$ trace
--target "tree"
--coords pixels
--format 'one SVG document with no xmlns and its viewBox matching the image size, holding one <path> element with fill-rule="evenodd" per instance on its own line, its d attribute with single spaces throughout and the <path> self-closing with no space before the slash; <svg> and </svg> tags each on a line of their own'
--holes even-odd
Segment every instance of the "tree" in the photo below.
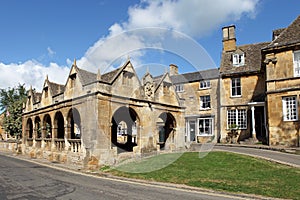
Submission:
<svg viewBox="0 0 300 200">
<path fill-rule="evenodd" d="M 5 89 L 0 89 L 0 109 L 5 112 L 5 114 L 3 122 L 3 127 L 6 132 L 12 136 L 17 136 L 17 137 L 22 135 L 22 115 L 23 105 L 26 101 L 27 93 L 26 89 L 24 85 L 19 84 L 17 87 Z"/>
</svg>

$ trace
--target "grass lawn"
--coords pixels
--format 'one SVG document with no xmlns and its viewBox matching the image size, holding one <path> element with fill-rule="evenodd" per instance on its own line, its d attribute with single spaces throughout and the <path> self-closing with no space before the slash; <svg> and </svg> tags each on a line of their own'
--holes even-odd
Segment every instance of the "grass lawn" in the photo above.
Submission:
<svg viewBox="0 0 300 200">
<path fill-rule="evenodd" d="M 163 154 L 155 157 L 149 158 L 139 162 L 134 162 L 122 165 L 114 169 L 108 169 L 109 172 L 115 175 L 120 176 L 164 182 L 176 183 L 222 191 L 237 192 L 282 198 L 300 199 L 300 169 L 274 163 L 264 160 L 227 152 L 211 152 L 203 158 L 199 158 L 199 153 L 193 152 L 188 152 L 181 156 L 177 154 Z M 170 163 L 167 167 L 153 171 L 148 168 L 162 162 Z M 130 173 L 125 171 L 135 171 L 151 171 L 146 173 Z M 177 156 L 180 157 L 174 162 L 169 162 Z"/>
</svg>

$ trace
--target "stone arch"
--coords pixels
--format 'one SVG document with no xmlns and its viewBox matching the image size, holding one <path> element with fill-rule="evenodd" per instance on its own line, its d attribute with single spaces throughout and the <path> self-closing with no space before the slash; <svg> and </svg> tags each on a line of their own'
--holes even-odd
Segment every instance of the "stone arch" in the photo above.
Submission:
<svg viewBox="0 0 300 200">
<path fill-rule="evenodd" d="M 161 149 L 164 149 L 166 145 L 167 141 L 172 142 L 174 142 L 174 131 L 176 127 L 176 121 L 174 117 L 171 113 L 167 112 L 164 112 L 160 114 L 157 120 L 156 124 L 158 132 L 158 142 L 160 146 Z M 171 139 L 170 137 L 171 135 Z"/>
<path fill-rule="evenodd" d="M 49 114 L 46 114 L 43 119 L 43 128 L 45 132 L 45 133 L 44 137 L 48 138 L 52 138 L 52 122 L 51 118 Z"/>
<path fill-rule="evenodd" d="M 68 127 L 68 138 L 73 139 L 80 139 L 81 137 L 82 128 L 81 123 L 81 119 L 79 111 L 75 108 L 71 108 L 68 113 L 67 117 Z"/>
<path fill-rule="evenodd" d="M 36 133 L 36 138 L 42 138 L 42 131 L 41 128 L 42 130 L 41 120 L 39 116 L 36 116 L 34 121 Z"/>
<path fill-rule="evenodd" d="M 26 134 L 27 138 L 33 138 L 33 123 L 31 118 L 29 118 L 27 119 L 26 128 Z"/>
<path fill-rule="evenodd" d="M 61 112 L 59 111 L 55 113 L 54 120 L 55 136 L 56 138 L 63 139 L 64 137 L 65 130 L 64 129 L 64 118 Z"/>
<path fill-rule="evenodd" d="M 137 129 L 140 120 L 139 119 L 137 112 L 132 108 L 123 106 L 123 107 L 118 108 L 113 114 L 111 124 L 112 122 L 111 131 L 111 140 L 112 144 L 118 147 L 118 152 L 122 151 L 132 151 L 134 146 L 137 146 L 137 142 L 136 140 L 138 133 L 138 127 Z M 124 137 L 121 140 L 120 137 Z"/>
</svg>

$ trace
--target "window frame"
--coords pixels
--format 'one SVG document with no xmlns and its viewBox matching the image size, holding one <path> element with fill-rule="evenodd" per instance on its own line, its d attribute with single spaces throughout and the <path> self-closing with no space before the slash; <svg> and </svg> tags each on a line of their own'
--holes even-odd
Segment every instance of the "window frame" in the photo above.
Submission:
<svg viewBox="0 0 300 200">
<path fill-rule="evenodd" d="M 243 54 L 234 53 L 236 54 L 232 54 L 232 62 L 233 66 L 237 67 L 244 66 L 245 64 L 245 56 L 244 52 Z"/>
<path fill-rule="evenodd" d="M 197 118 L 197 136 L 213 136 L 214 134 L 214 127 L 213 129 L 214 123 L 214 119 L 211 117 L 208 117 L 204 118 Z M 205 134 L 201 134 L 200 127 L 200 121 L 203 120 L 203 127 L 204 125 L 203 129 L 205 130 L 206 129 L 206 125 L 205 121 L 208 120 L 209 120 L 209 127 L 207 127 L 211 130 L 209 132 L 211 133 L 209 134 L 208 134 L 204 131 L 203 133 Z"/>
<path fill-rule="evenodd" d="M 200 110 L 207 110 L 211 109 L 211 99 L 210 95 L 202 95 L 204 96 L 200 96 Z M 206 107 L 203 107 L 203 105 L 206 105 Z"/>
<path fill-rule="evenodd" d="M 199 89 L 207 89 L 211 88 L 211 85 L 210 80 L 201 80 L 199 83 Z"/>
<path fill-rule="evenodd" d="M 184 92 L 184 84 L 176 84 L 175 87 L 175 91 L 178 92 Z"/>
<path fill-rule="evenodd" d="M 286 96 L 282 97 L 282 113 L 283 121 L 297 121 L 298 119 L 298 103 L 297 96 L 293 95 L 295 96 Z M 292 100 L 293 98 L 293 102 L 290 102 L 291 99 Z M 290 100 L 288 101 L 286 100 Z"/>
<path fill-rule="evenodd" d="M 237 78 L 231 78 L 230 82 L 231 86 L 230 84 L 230 89 L 231 97 L 241 97 L 242 95 L 242 87 L 241 78 L 239 77 L 235 77 Z M 240 91 L 239 93 L 241 94 L 233 94 L 233 89 L 237 90 L 238 87 L 240 88 L 239 91 Z M 233 85 L 233 80 L 240 80 L 239 81 L 239 86 L 237 86 L 236 81 L 235 81 L 235 85 Z"/>
<path fill-rule="evenodd" d="M 300 50 L 296 51 L 294 51 L 293 54 L 293 67 L 294 77 L 300 77 L 300 54 Z M 296 61 L 295 59 L 298 58 L 299 60 Z"/>
<path fill-rule="evenodd" d="M 248 124 L 247 117 L 247 109 L 227 109 L 227 129 L 230 129 L 230 125 L 234 124 L 237 125 L 237 129 L 243 130 L 247 129 L 247 122 Z M 229 113 L 232 112 L 231 116 L 233 116 L 230 121 L 235 122 L 233 123 L 229 123 Z M 241 117 L 244 117 L 244 119 L 239 118 Z M 241 123 L 242 122 L 244 123 Z M 242 125 L 244 126 L 241 126 Z"/>
</svg>

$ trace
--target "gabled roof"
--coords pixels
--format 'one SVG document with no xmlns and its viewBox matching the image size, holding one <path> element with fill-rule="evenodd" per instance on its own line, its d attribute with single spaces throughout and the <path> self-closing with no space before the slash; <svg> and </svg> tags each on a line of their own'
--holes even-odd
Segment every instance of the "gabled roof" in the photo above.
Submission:
<svg viewBox="0 0 300 200">
<path fill-rule="evenodd" d="M 93 82 L 96 81 L 97 77 L 97 74 L 87 71 L 77 67 L 76 65 L 77 69 L 78 75 L 81 81 L 82 85 L 85 85 Z"/>
<path fill-rule="evenodd" d="M 54 96 L 58 94 L 63 93 L 65 89 L 65 86 L 63 85 L 52 82 L 51 82 L 48 80 L 46 80 L 49 88 L 51 91 L 52 96 Z"/>
<path fill-rule="evenodd" d="M 37 90 L 30 88 L 28 92 L 28 96 L 31 96 L 32 102 L 34 104 L 40 102 L 42 95 L 42 93 L 39 93 L 35 91 Z"/>
<path fill-rule="evenodd" d="M 293 44 L 300 43 L 300 14 L 289 26 L 280 33 L 278 37 L 274 40 L 266 47 L 262 50 L 266 50 L 272 48 L 280 47 Z"/>
<path fill-rule="evenodd" d="M 219 70 L 216 68 L 212 69 L 208 69 L 206 70 L 189 73 L 175 75 L 171 76 L 171 81 L 172 79 L 173 84 L 185 83 L 198 81 L 202 80 L 217 79 L 219 76 Z"/>
<path fill-rule="evenodd" d="M 262 64 L 262 60 L 261 49 L 269 44 L 269 42 L 264 42 L 262 43 L 252 44 L 237 46 L 237 50 L 232 52 L 224 52 L 222 53 L 222 57 L 220 69 L 220 74 L 223 75 L 235 74 L 240 73 L 259 72 L 261 69 Z M 240 66 L 233 66 L 232 57 L 232 56 L 236 51 L 240 51 L 244 52 L 244 53 L 245 58 L 244 65 Z"/>
<path fill-rule="evenodd" d="M 109 72 L 102 75 L 101 77 L 101 81 L 111 84 L 118 76 L 124 69 L 125 68 L 129 65 L 127 64 L 131 64 L 130 60 L 126 60 L 128 61 L 126 62 L 120 67 L 115 70 Z"/>
</svg>

